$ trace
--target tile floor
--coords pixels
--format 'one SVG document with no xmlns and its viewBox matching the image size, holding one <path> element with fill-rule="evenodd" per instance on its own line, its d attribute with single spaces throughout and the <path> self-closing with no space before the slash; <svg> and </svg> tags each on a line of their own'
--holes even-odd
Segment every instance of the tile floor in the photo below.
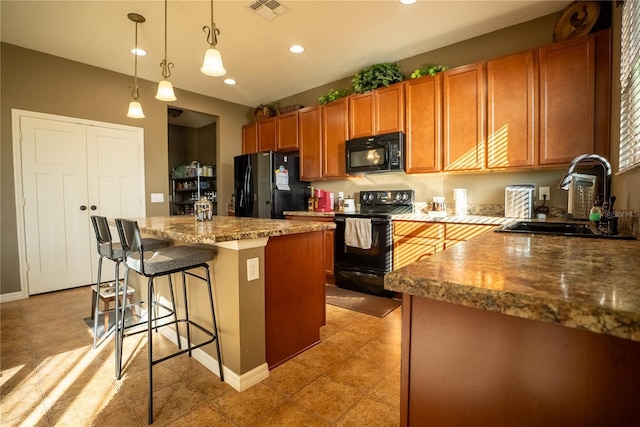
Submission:
<svg viewBox="0 0 640 427">
<path fill-rule="evenodd" d="M 382 319 L 327 305 L 327 325 L 321 329 L 321 343 L 271 371 L 269 378 L 240 394 L 197 362 L 183 355 L 157 365 L 154 371 L 154 426 L 399 426 L 401 308 Z M 32 297 L 28 299 L 0 304 L 0 426 L 139 426 L 147 424 L 146 335 L 125 338 L 125 357 L 132 354 L 120 382 L 114 379 L 113 338 L 92 350 L 92 333 L 83 320 L 90 312 L 90 289 L 86 287 Z M 154 334 L 154 351 L 172 350 L 174 345 L 158 334 Z"/>
</svg>

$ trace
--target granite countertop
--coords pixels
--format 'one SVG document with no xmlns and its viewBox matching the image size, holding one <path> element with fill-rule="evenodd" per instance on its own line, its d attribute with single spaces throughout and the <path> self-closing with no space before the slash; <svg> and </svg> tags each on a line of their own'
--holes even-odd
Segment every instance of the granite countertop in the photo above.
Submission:
<svg viewBox="0 0 640 427">
<path fill-rule="evenodd" d="M 169 216 L 140 218 L 136 219 L 141 232 L 188 243 L 213 244 L 223 242 L 261 238 L 312 232 L 335 228 L 335 224 L 331 222 L 296 221 L 288 220 L 219 216 L 214 216 L 211 221 L 197 222 L 193 216 Z"/>
<path fill-rule="evenodd" d="M 640 240 L 615 240 L 533 235 L 517 235 L 502 233 L 486 233 L 475 238 L 387 274 L 385 280 L 385 289 L 474 308 L 606 334 L 640 342 L 640 270 L 637 263 L 640 258 Z"/>
</svg>

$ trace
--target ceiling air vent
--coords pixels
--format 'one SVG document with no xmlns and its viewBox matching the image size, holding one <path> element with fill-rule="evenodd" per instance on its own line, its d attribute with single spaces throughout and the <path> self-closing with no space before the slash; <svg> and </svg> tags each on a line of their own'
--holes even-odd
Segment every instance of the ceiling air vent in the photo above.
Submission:
<svg viewBox="0 0 640 427">
<path fill-rule="evenodd" d="M 271 20 L 280 15 L 284 13 L 286 9 L 281 3 L 275 0 L 258 0 L 249 4 L 249 8 L 262 17 L 268 20 Z"/>
</svg>

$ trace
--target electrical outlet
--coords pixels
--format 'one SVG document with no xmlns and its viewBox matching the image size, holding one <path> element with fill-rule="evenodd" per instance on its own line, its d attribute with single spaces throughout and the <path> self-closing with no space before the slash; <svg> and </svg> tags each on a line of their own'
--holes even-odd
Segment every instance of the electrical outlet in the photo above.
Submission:
<svg viewBox="0 0 640 427">
<path fill-rule="evenodd" d="M 250 258 L 252 259 L 247 259 L 247 281 L 250 281 L 259 279 L 260 275 L 259 266 L 259 258 Z"/>
<path fill-rule="evenodd" d="M 550 199 L 550 187 L 540 187 L 539 190 L 539 200 L 544 200 L 549 201 Z"/>
</svg>

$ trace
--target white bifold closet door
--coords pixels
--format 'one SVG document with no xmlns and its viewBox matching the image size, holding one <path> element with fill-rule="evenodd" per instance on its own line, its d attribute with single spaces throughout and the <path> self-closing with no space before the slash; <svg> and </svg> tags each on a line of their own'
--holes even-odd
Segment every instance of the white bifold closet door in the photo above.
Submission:
<svg viewBox="0 0 640 427">
<path fill-rule="evenodd" d="M 95 282 L 97 273 L 97 254 L 95 238 L 90 219 L 91 215 L 132 218 L 144 216 L 143 132 L 115 127 L 86 125 L 66 121 L 23 116 L 20 118 L 23 192 L 23 208 L 29 294 L 35 294 L 86 285 Z M 104 260 L 101 280 L 114 280 L 113 262 Z M 117 241 L 117 232 L 112 228 L 112 237 Z"/>
</svg>

